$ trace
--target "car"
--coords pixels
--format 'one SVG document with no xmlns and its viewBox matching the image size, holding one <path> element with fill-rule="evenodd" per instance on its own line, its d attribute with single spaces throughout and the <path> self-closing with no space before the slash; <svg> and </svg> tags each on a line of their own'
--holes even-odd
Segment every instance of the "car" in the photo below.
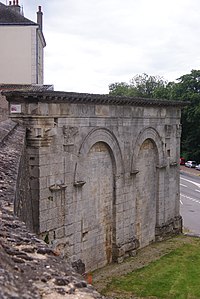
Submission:
<svg viewBox="0 0 200 299">
<path fill-rule="evenodd" d="M 200 171 L 200 164 L 199 164 L 197 165 L 196 165 L 195 169 Z"/>
<path fill-rule="evenodd" d="M 185 159 L 181 157 L 180 160 L 180 165 L 185 165 Z"/>
<path fill-rule="evenodd" d="M 185 166 L 191 168 L 195 168 L 197 164 L 196 161 L 187 161 L 186 163 L 185 161 Z"/>
</svg>

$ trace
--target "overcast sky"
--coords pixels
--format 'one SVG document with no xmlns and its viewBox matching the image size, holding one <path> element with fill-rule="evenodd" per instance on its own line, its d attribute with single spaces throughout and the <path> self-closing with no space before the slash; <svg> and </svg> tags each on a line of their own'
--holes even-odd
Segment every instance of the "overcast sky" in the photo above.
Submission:
<svg viewBox="0 0 200 299">
<path fill-rule="evenodd" d="M 45 51 L 45 84 L 54 84 L 55 90 L 94 93 L 108 93 L 108 85 L 115 82 L 129 82 L 135 75 L 144 73 L 161 76 L 168 81 L 173 81 L 182 75 L 189 73 L 193 69 L 200 69 L 200 9 L 199 0 L 71 0 L 20 0 L 20 4 L 23 5 L 24 15 L 35 22 L 38 5 L 41 5 L 44 16 L 44 33 L 47 44 Z M 5 4 L 7 2 L 0 0 Z"/>
</svg>

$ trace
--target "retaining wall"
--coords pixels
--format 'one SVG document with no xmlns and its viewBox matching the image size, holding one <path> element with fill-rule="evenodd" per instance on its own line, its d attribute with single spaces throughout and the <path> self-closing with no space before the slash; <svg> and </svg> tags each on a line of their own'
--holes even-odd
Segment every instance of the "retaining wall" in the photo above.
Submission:
<svg viewBox="0 0 200 299">
<path fill-rule="evenodd" d="M 27 298 L 37 299 L 44 298 L 68 298 L 103 299 L 104 297 L 98 294 L 91 285 L 84 280 L 83 276 L 75 272 L 70 265 L 63 261 L 57 252 L 49 248 L 45 242 L 37 238 L 27 227 L 14 213 L 14 204 L 16 197 L 20 200 L 15 209 L 24 209 L 24 215 L 25 219 L 29 224 L 28 215 L 25 217 L 27 207 L 22 199 L 26 198 L 29 203 L 28 193 L 24 189 L 26 185 L 26 172 L 24 172 L 24 166 L 26 169 L 25 152 L 25 143 L 26 129 L 17 123 L 10 120 L 0 123 L 0 271 L 1 275 L 0 284 L 0 298 L 14 298 L 18 299 Z M 80 263 L 74 265 L 80 272 Z M 82 274 L 84 269 L 82 266 Z"/>
<path fill-rule="evenodd" d="M 10 105 L 11 118 L 21 123 L 27 128 L 26 147 L 27 159 L 29 166 L 27 173 L 29 177 L 31 195 L 28 199 L 31 203 L 27 203 L 23 207 L 32 206 L 33 229 L 42 238 L 51 244 L 69 260 L 74 263 L 81 259 L 87 270 L 93 270 L 113 261 L 121 262 L 125 257 L 134 255 L 137 249 L 146 246 L 154 241 L 180 232 L 182 228 L 182 221 L 179 211 L 180 192 L 179 187 L 179 164 L 181 127 L 180 123 L 181 109 L 186 103 L 146 99 L 115 97 L 104 95 L 95 95 L 55 92 L 5 92 Z"/>
</svg>

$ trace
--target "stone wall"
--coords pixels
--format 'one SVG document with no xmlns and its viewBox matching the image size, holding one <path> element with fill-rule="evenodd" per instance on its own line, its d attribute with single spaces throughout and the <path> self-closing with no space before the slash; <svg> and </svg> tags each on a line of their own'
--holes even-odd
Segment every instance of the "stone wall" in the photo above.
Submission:
<svg viewBox="0 0 200 299">
<path fill-rule="evenodd" d="M 30 175 L 29 170 L 29 162 L 27 157 L 26 146 L 26 140 L 24 140 L 24 142 L 21 146 L 21 157 L 19 165 L 18 174 L 18 176 L 16 182 L 16 188 L 14 206 L 14 211 L 17 216 L 23 221 L 25 222 L 28 228 L 32 231 L 37 231 L 37 227 L 38 225 L 39 224 L 35 223 L 35 219 L 38 219 L 38 213 L 37 211 L 35 216 L 35 210 L 38 211 L 38 209 L 35 209 L 36 203 L 35 201 L 33 205 L 32 195 L 30 187 L 31 182 L 32 178 Z"/>
<path fill-rule="evenodd" d="M 80 298 L 91 299 L 103 299 L 104 297 L 97 293 L 93 287 L 85 281 L 83 276 L 74 271 L 68 263 L 64 262 L 57 251 L 50 249 L 46 243 L 29 231 L 23 222 L 19 220 L 13 212 L 16 193 L 17 192 L 20 205 L 23 212 L 28 214 L 27 208 L 22 199 L 26 197 L 28 203 L 30 199 L 24 191 L 23 183 L 26 185 L 24 178 L 23 170 L 26 163 L 24 163 L 24 146 L 25 128 L 17 123 L 9 120 L 0 123 L 0 274 L 0 298 L 4 299 L 9 298 L 13 298 L 17 299 L 28 298 L 36 299 L 43 298 L 47 299 L 54 298 L 72 298 L 76 299 Z M 76 268 L 80 272 L 82 265 L 82 274 L 84 270 L 83 266 L 80 262 L 75 264 Z M 28 215 L 26 219 L 28 222 Z"/>
<path fill-rule="evenodd" d="M 33 216 L 37 225 L 34 230 L 72 263 L 82 259 L 86 266 L 86 270 L 92 270 L 103 266 L 112 261 L 121 261 L 127 256 L 134 255 L 137 249 L 143 247 L 156 240 L 180 232 L 182 228 L 181 218 L 179 212 L 179 153 L 181 130 L 180 119 L 182 103 L 176 102 L 91 95 L 53 92 L 41 93 L 10 92 L 6 94 L 12 112 L 11 117 L 17 121 L 23 122 L 27 129 L 27 157 L 29 165 L 29 174 L 32 205 L 35 209 Z"/>
<path fill-rule="evenodd" d="M 6 120 L 8 117 L 8 102 L 6 100 L 5 96 L 1 95 L 1 90 L 0 93 L 0 122 Z"/>
<path fill-rule="evenodd" d="M 7 119 L 8 120 L 0 122 L 0 143 L 3 145 L 7 140 L 11 136 L 13 136 L 13 142 L 16 142 L 20 148 L 20 152 L 16 152 L 17 165 L 15 159 L 15 164 L 10 161 L 13 165 L 13 168 L 16 168 L 16 174 L 14 178 L 13 177 L 15 188 L 15 193 L 13 197 L 14 210 L 15 214 L 19 216 L 22 221 L 26 222 L 27 225 L 33 232 L 35 228 L 33 221 L 33 211 L 30 188 L 30 181 L 31 179 L 29 173 L 29 165 L 27 160 L 26 147 L 26 139 L 25 141 L 26 133 L 26 128 L 11 120 Z"/>
</svg>

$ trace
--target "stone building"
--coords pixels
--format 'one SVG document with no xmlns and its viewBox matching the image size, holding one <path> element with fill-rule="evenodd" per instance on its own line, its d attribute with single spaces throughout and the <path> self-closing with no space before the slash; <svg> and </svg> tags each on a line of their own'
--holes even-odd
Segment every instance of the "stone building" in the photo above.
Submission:
<svg viewBox="0 0 200 299">
<path fill-rule="evenodd" d="M 42 18 L 43 14 L 40 5 L 37 14 L 37 23 L 34 22 L 24 17 L 20 6 L 18 0 L 9 1 L 9 5 L 5 5 L 0 2 L 0 36 L 1 44 L 0 67 L 0 84 L 4 83 L 7 84 L 43 84 L 43 50 L 46 45 L 42 29 Z"/>
<path fill-rule="evenodd" d="M 21 161 L 21 172 L 18 176 L 17 191 L 15 202 L 15 210 L 22 220 L 43 239 L 59 251 L 72 262 L 82 260 L 88 270 L 99 268 L 113 261 L 121 261 L 127 256 L 134 255 L 137 249 L 145 246 L 155 241 L 180 232 L 182 228 L 182 221 L 179 211 L 179 153 L 181 130 L 180 120 L 182 103 L 177 102 L 147 99 L 48 91 L 40 92 L 32 92 L 14 91 L 5 93 L 9 106 L 11 119 L 24 124 L 27 129 L 26 144 Z"/>
</svg>

